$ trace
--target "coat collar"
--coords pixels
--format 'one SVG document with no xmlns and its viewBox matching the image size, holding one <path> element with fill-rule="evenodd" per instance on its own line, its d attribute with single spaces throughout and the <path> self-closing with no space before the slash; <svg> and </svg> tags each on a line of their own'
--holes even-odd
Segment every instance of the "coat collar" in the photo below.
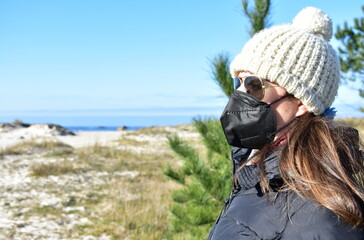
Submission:
<svg viewBox="0 0 364 240">
<path fill-rule="evenodd" d="M 255 188 L 258 183 L 260 182 L 259 169 L 256 165 L 247 165 L 237 171 L 236 173 L 236 177 L 241 189 L 247 190 L 253 188 Z M 280 183 L 281 182 L 281 178 L 278 164 L 279 162 L 279 156 L 277 151 L 274 151 L 266 157 L 264 161 L 267 180 L 275 184 L 275 187 L 277 187 L 277 179 Z"/>
</svg>

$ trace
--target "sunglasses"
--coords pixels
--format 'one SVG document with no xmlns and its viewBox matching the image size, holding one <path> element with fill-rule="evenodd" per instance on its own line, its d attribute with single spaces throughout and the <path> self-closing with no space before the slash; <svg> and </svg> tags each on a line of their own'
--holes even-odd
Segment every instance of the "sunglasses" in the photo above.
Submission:
<svg viewBox="0 0 364 240">
<path fill-rule="evenodd" d="M 255 97 L 259 100 L 262 100 L 264 97 L 266 85 L 265 87 L 263 80 L 258 77 L 254 76 L 248 76 L 250 77 L 246 77 L 243 81 L 243 83 L 247 93 Z M 234 90 L 235 90 L 241 86 L 242 80 L 238 78 L 234 78 Z"/>
</svg>

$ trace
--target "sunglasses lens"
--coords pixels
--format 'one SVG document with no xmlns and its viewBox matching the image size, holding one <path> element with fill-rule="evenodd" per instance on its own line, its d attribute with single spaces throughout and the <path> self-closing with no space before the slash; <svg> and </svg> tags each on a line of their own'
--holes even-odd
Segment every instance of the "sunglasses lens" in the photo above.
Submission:
<svg viewBox="0 0 364 240">
<path fill-rule="evenodd" d="M 234 90 L 235 90 L 240 87 L 241 83 L 239 78 L 234 78 L 233 81 L 234 86 Z"/>
<path fill-rule="evenodd" d="M 263 89 L 262 82 L 259 78 L 252 76 L 253 77 L 248 77 L 244 79 L 244 84 L 247 93 L 255 97 L 260 100 L 264 99 L 263 98 Z"/>
</svg>

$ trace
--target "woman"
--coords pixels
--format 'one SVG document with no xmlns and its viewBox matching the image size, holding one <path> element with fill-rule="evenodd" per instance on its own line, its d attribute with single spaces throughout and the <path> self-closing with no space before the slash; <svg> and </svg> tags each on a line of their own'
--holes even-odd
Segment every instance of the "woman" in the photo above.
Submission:
<svg viewBox="0 0 364 240">
<path fill-rule="evenodd" d="M 346 239 L 364 239 L 363 225 L 364 211 L 364 202 L 363 181 L 364 177 L 363 154 L 359 149 L 359 138 L 356 130 L 336 125 L 332 120 L 334 112 L 330 107 L 337 93 L 340 74 L 339 60 L 329 41 L 332 36 L 332 23 L 328 16 L 319 9 L 308 7 L 300 12 L 291 24 L 276 26 L 257 33 L 244 47 L 241 53 L 236 56 L 231 65 L 231 70 L 237 90 L 233 93 L 221 117 L 222 126 L 229 144 L 233 146 L 232 152 L 234 176 L 233 190 L 207 239 Z"/>
</svg>

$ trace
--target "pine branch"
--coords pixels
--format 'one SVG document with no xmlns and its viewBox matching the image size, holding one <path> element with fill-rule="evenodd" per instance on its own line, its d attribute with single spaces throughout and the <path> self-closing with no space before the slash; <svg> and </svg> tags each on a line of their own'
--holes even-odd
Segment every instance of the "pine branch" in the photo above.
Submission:
<svg viewBox="0 0 364 240">
<path fill-rule="evenodd" d="M 229 68 L 230 64 L 230 58 L 229 54 L 225 53 L 220 53 L 212 60 L 210 62 L 211 67 L 212 71 L 212 78 L 218 85 L 224 93 L 225 95 L 229 97 L 233 91 L 233 83 L 232 78 L 230 74 Z"/>
<path fill-rule="evenodd" d="M 185 180 L 186 176 L 183 171 L 178 170 L 174 170 L 170 165 L 167 165 L 166 169 L 164 170 L 164 174 L 171 179 L 178 183 L 183 185 L 185 184 Z"/>
<path fill-rule="evenodd" d="M 204 119 L 200 118 L 194 118 L 193 121 L 196 128 L 202 137 L 204 143 L 207 148 L 209 153 L 212 152 L 217 153 L 222 155 L 228 159 L 230 158 L 230 147 L 227 142 L 220 123 L 218 120 L 209 118 Z"/>
<path fill-rule="evenodd" d="M 256 33 L 265 28 L 269 26 L 269 18 L 271 2 L 270 0 L 254 0 L 255 7 L 253 9 L 249 9 L 248 2 L 248 0 L 242 0 L 243 13 L 248 19 L 250 23 L 250 28 L 247 32 L 252 36 Z"/>
</svg>

